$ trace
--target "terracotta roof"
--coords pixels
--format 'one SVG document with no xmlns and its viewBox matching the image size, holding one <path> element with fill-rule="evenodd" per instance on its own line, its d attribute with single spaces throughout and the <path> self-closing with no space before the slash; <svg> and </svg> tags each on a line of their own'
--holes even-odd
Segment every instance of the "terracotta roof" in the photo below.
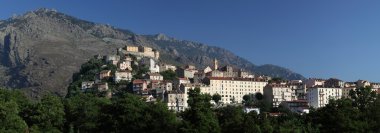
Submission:
<svg viewBox="0 0 380 133">
<path fill-rule="evenodd" d="M 151 76 L 163 76 L 161 74 L 157 73 L 151 73 L 147 75 Z"/>
<path fill-rule="evenodd" d="M 147 81 L 140 79 L 135 79 L 133 82 L 133 84 L 141 83 L 145 83 Z"/>
<path fill-rule="evenodd" d="M 177 78 L 180 80 L 189 80 L 186 78 Z"/>
</svg>

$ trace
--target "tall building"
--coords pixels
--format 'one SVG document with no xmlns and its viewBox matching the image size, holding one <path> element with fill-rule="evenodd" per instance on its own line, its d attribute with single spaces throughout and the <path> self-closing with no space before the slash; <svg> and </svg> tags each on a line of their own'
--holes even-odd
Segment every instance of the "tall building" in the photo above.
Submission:
<svg viewBox="0 0 380 133">
<path fill-rule="evenodd" d="M 307 94 L 307 98 L 309 105 L 315 108 L 318 108 L 323 107 L 327 104 L 328 104 L 330 99 L 340 99 L 342 96 L 342 88 L 326 88 L 318 87 L 314 87 L 312 88 L 308 88 Z"/>
<path fill-rule="evenodd" d="M 206 77 L 204 80 L 205 84 L 209 86 L 209 89 L 201 90 L 202 93 L 207 93 L 211 95 L 216 94 L 216 93 L 221 95 L 222 97 L 221 102 L 228 104 L 231 103 L 242 103 L 244 95 L 251 94 L 259 93 L 263 94 L 263 90 L 264 86 L 268 83 L 266 82 L 268 81 L 251 78 L 245 78 L 219 77 Z"/>
</svg>

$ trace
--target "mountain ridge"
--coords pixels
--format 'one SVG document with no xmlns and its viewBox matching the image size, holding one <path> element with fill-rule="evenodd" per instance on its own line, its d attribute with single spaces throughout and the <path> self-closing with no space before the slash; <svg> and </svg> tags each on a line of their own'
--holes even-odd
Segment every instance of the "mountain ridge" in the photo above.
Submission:
<svg viewBox="0 0 380 133">
<path fill-rule="evenodd" d="M 223 65 L 230 65 L 238 68 L 242 68 L 255 73 L 289 79 L 304 79 L 302 75 L 293 72 L 288 69 L 273 65 L 267 66 L 257 66 L 245 59 L 236 55 L 228 50 L 214 46 L 208 46 L 202 43 L 184 40 L 178 40 L 161 33 L 153 35 L 138 35 L 129 30 L 119 28 L 108 25 L 96 23 L 84 20 L 49 9 L 42 8 L 37 10 L 28 12 L 23 15 L 13 17 L 7 20 L 0 20 L 0 78 L 0 85 L 15 88 L 23 88 L 33 96 L 39 96 L 45 92 L 53 92 L 59 95 L 65 95 L 67 86 L 71 80 L 72 73 L 78 71 L 81 64 L 85 62 L 94 55 L 100 54 L 103 55 L 115 53 L 117 48 L 127 45 L 144 46 L 152 47 L 160 51 L 161 55 L 161 61 L 175 65 L 193 64 L 201 68 L 212 65 L 212 61 L 215 57 Z"/>
</svg>

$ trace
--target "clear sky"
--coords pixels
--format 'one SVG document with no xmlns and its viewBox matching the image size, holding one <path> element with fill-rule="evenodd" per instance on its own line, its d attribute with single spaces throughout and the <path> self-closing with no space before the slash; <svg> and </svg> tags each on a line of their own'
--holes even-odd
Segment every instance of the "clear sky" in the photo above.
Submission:
<svg viewBox="0 0 380 133">
<path fill-rule="evenodd" d="M 99 23 L 103 23 L 130 30 L 138 34 L 150 34 L 163 33 L 176 38 L 187 40 L 191 40 L 225 48 L 258 65 L 267 64 L 273 64 L 286 67 L 307 77 L 328 78 L 333 77 L 348 81 L 363 79 L 380 82 L 380 0 L 374 0 L 243 0 L 129 0 L 25 0 L 0 0 L 0 19 L 5 19 L 15 14 L 19 14 L 42 7 L 53 8 L 61 12 L 83 19 Z"/>
</svg>

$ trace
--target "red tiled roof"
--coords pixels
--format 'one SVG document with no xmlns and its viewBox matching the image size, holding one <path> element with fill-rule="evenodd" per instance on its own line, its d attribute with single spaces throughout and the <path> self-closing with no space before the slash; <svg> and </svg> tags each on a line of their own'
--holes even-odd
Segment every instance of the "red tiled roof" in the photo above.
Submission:
<svg viewBox="0 0 380 133">
<path fill-rule="evenodd" d="M 157 73 L 151 73 L 147 75 L 151 76 L 161 76 L 161 74 Z"/>
<path fill-rule="evenodd" d="M 144 83 L 147 81 L 141 79 L 137 79 L 133 81 L 133 84 Z"/>
</svg>

